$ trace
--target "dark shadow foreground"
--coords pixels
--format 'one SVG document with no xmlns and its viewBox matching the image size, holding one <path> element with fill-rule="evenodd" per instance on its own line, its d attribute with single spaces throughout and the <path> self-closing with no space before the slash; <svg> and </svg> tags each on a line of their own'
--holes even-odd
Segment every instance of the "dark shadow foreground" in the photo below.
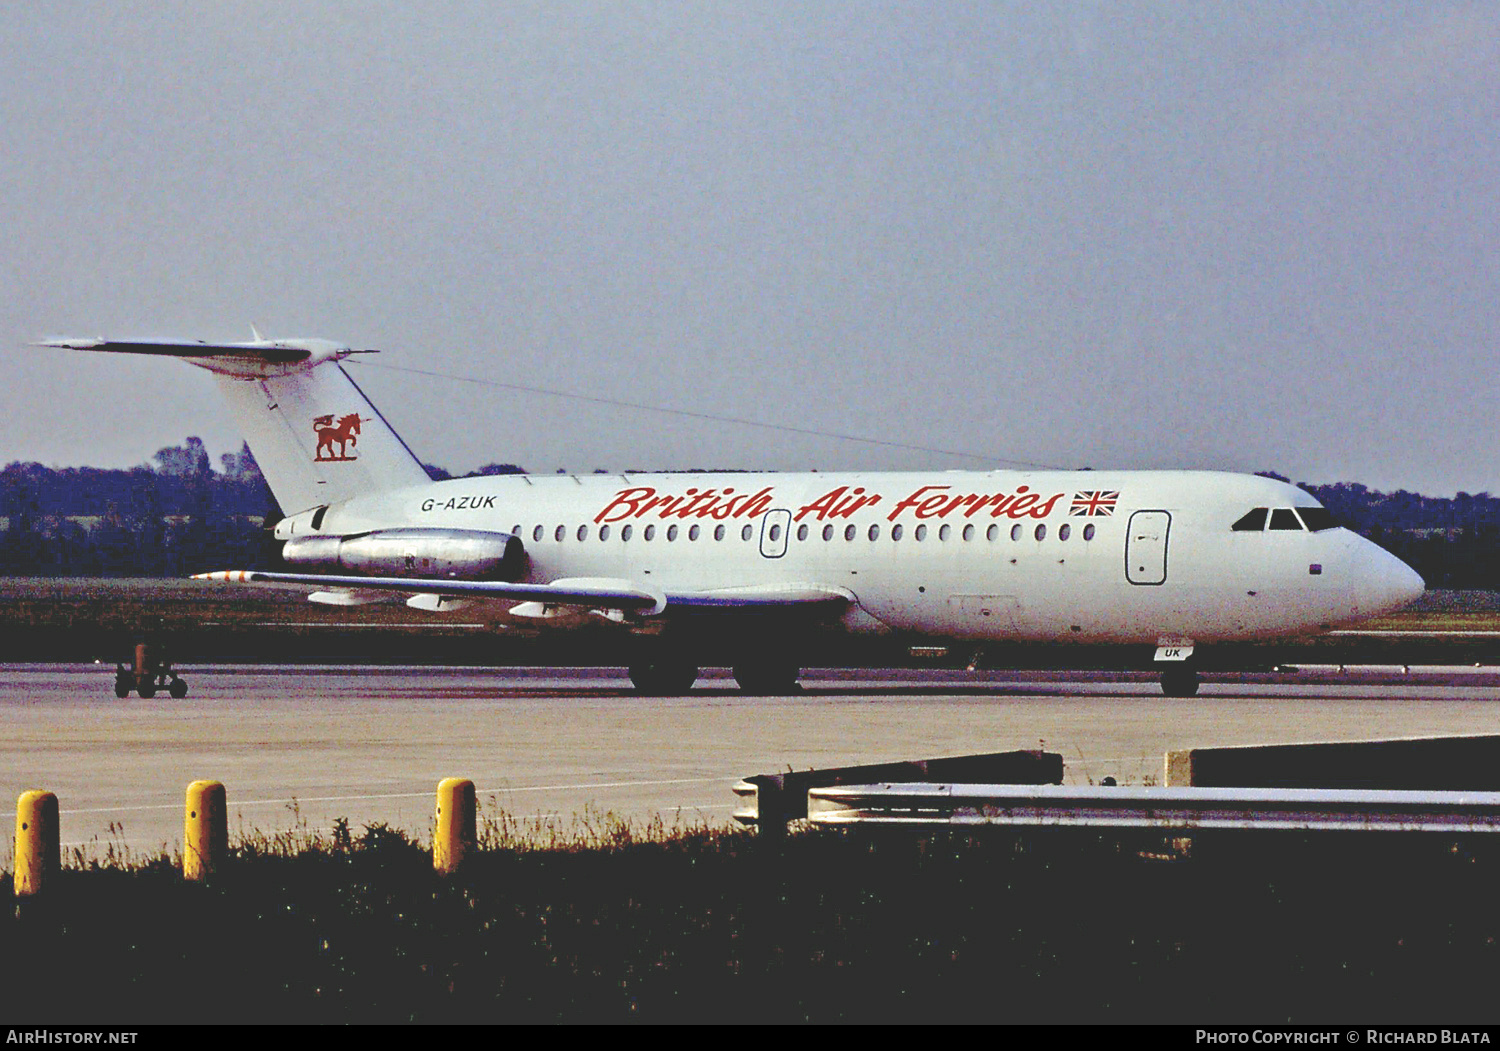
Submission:
<svg viewBox="0 0 1500 1051">
<path fill-rule="evenodd" d="M 1197 836 L 1192 842 L 1055 830 L 970 836 L 812 832 L 777 840 L 703 829 L 652 842 L 608 833 L 593 846 L 491 848 L 478 853 L 458 880 L 434 877 L 428 854 L 401 834 L 378 827 L 295 852 L 244 848 L 210 887 L 186 886 L 168 860 L 64 871 L 50 900 L 16 909 L 6 877 L 0 929 L 0 1015 L 25 1022 L 749 1021 L 1364 1022 L 1489 1021 L 1500 967 L 1499 844 L 1403 834 Z"/>
</svg>

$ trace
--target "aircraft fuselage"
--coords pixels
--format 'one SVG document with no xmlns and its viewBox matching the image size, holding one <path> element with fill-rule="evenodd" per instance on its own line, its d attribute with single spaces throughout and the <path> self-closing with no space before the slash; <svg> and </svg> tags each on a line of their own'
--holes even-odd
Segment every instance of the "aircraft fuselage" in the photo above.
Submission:
<svg viewBox="0 0 1500 1051">
<path fill-rule="evenodd" d="M 856 599 L 841 619 L 850 631 L 898 630 L 942 637 L 1154 644 L 1163 636 L 1187 636 L 1199 642 L 1253 639 L 1322 630 L 1397 609 L 1422 593 L 1421 578 L 1389 553 L 1341 527 L 1309 529 L 1299 516 L 1267 516 L 1266 528 L 1234 530 L 1233 525 L 1253 509 L 1317 509 L 1317 500 L 1295 486 L 1262 477 L 1198 471 L 828 473 L 708 473 L 464 478 L 354 498 L 323 511 L 316 532 L 346 536 L 401 526 L 512 533 L 525 545 L 525 583 L 543 584 L 566 578 L 632 579 L 670 594 L 720 588 L 728 580 L 745 587 L 803 584 L 845 589 Z M 286 519 L 279 535 L 307 536 L 313 511 Z"/>
</svg>

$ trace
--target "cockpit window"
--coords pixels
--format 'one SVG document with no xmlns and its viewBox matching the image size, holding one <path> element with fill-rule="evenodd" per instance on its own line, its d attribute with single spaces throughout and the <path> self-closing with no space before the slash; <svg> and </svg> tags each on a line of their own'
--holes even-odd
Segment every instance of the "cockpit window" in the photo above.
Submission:
<svg viewBox="0 0 1500 1051">
<path fill-rule="evenodd" d="M 1232 531 L 1258 532 L 1266 529 L 1284 531 L 1302 531 L 1304 527 L 1311 531 L 1319 531 L 1338 527 L 1331 512 L 1321 507 L 1278 508 L 1272 509 L 1262 507 L 1251 510 L 1233 524 Z"/>
<path fill-rule="evenodd" d="M 1232 525 L 1232 531 L 1260 531 L 1264 528 L 1268 512 L 1267 508 L 1262 507 L 1251 510 Z"/>
<path fill-rule="evenodd" d="M 1297 510 L 1308 529 L 1315 532 L 1329 529 L 1337 528 L 1338 524 L 1335 520 L 1331 511 L 1321 507 L 1298 507 Z"/>
</svg>

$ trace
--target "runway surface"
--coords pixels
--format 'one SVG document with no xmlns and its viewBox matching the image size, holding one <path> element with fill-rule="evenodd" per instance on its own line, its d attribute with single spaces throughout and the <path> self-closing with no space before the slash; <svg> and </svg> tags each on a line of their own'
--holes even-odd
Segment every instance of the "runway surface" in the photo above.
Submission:
<svg viewBox="0 0 1500 1051">
<path fill-rule="evenodd" d="M 101 855 L 111 846 L 140 854 L 180 846 L 184 790 L 193 779 L 213 778 L 227 785 L 232 832 L 327 828 L 341 816 L 356 829 L 380 821 L 427 837 L 436 783 L 458 775 L 476 782 L 482 815 L 502 808 L 515 816 L 556 815 L 565 824 L 588 807 L 643 821 L 658 813 L 667 821 L 728 823 L 734 781 L 755 773 L 1038 747 L 1062 753 L 1072 784 L 1114 776 L 1123 783 L 1157 783 L 1168 749 L 1214 745 L 1487 733 L 1500 726 L 1500 677 L 1459 671 L 1210 678 L 1197 699 L 1167 699 L 1149 676 L 1088 673 L 966 673 L 942 671 L 808 671 L 800 696 L 745 698 L 723 674 L 708 673 L 691 696 L 647 699 L 634 694 L 620 669 L 580 670 L 221 666 L 185 668 L 190 697 L 116 700 L 109 666 L 8 665 L 0 676 L 0 775 L 7 800 L 38 786 L 58 793 L 65 851 Z M 11 842 L 8 828 L 0 857 L 9 869 Z"/>
</svg>

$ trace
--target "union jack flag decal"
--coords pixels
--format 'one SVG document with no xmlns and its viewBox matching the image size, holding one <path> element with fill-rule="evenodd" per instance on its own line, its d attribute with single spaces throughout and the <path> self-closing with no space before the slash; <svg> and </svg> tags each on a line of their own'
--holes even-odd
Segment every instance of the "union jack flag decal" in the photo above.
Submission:
<svg viewBox="0 0 1500 1051">
<path fill-rule="evenodd" d="M 1075 493 L 1072 501 L 1070 513 L 1073 516 L 1111 516 L 1119 497 L 1119 491 L 1084 491 Z"/>
</svg>

